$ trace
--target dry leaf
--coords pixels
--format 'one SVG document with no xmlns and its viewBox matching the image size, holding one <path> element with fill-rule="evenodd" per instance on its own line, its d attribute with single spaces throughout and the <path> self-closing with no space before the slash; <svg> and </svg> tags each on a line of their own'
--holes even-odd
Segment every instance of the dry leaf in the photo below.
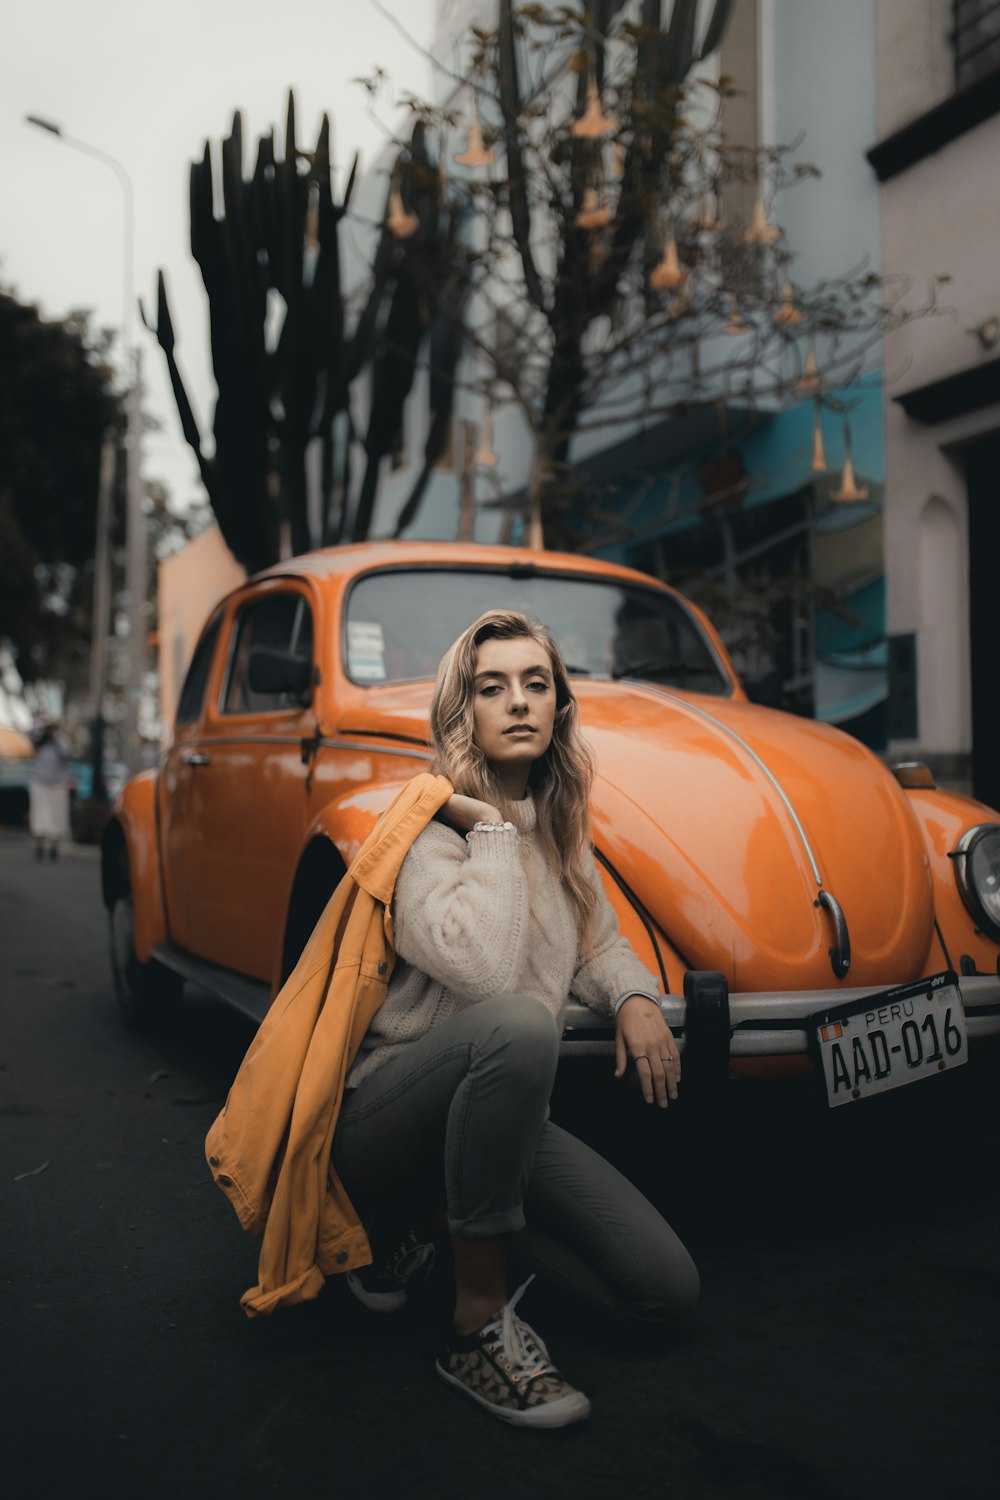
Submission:
<svg viewBox="0 0 1000 1500">
<path fill-rule="evenodd" d="M 46 1161 L 34 1169 L 22 1173 L 15 1176 L 13 1180 L 17 1182 L 39 1175 L 48 1168 L 50 1162 Z"/>
</svg>

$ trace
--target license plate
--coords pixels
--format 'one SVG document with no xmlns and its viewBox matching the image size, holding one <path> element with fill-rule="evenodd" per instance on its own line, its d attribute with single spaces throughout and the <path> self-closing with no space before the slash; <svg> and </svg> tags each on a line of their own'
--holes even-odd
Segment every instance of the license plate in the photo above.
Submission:
<svg viewBox="0 0 1000 1500">
<path fill-rule="evenodd" d="M 830 1106 L 834 1107 L 922 1079 L 968 1061 L 968 1046 L 964 1012 L 955 975 L 950 972 L 888 990 L 819 1017 L 816 1035 Z"/>
</svg>

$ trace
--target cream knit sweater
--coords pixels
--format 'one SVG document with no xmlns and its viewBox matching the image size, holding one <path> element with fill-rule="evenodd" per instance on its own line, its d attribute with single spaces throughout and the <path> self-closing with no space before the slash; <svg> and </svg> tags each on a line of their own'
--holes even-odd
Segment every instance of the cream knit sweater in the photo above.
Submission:
<svg viewBox="0 0 1000 1500">
<path fill-rule="evenodd" d="M 659 995 L 659 985 L 619 932 L 616 917 L 605 896 L 592 856 L 586 856 L 598 896 L 591 951 L 581 954 L 575 908 L 558 874 L 549 867 L 537 832 L 534 801 L 530 798 L 514 805 L 510 814 L 518 830 L 474 833 L 468 840 L 438 821 L 431 822 L 416 839 L 399 870 L 393 903 L 393 925 L 397 962 L 384 1003 L 373 1019 L 346 1081 L 356 1088 L 401 1048 L 468 1005 L 501 999 L 504 994 L 532 994 L 553 1013 L 560 1030 L 570 992 L 602 1015 L 612 1016 L 617 998 L 632 991 Z"/>
</svg>

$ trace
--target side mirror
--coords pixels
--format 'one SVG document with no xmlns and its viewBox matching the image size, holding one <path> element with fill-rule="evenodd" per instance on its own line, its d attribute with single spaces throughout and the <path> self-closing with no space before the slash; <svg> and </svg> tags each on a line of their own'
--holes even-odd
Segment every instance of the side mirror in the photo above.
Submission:
<svg viewBox="0 0 1000 1500">
<path fill-rule="evenodd" d="M 304 705 L 312 699 L 312 660 L 265 647 L 258 647 L 251 650 L 248 664 L 247 683 L 252 692 L 270 696 L 286 695 L 293 700 Z"/>
</svg>

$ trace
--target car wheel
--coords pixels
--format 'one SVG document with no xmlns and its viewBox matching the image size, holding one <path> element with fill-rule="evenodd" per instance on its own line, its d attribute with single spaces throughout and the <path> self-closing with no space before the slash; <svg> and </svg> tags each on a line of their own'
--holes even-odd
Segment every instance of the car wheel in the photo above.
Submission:
<svg viewBox="0 0 1000 1500">
<path fill-rule="evenodd" d="M 171 1005 L 180 1000 L 183 978 L 154 960 L 144 963 L 140 962 L 135 951 L 133 906 L 130 892 L 117 894 L 110 909 L 109 918 L 110 953 L 116 1001 L 120 1020 L 130 1028 L 139 1029 L 148 1026 Z"/>
<path fill-rule="evenodd" d="M 285 983 L 294 968 L 330 898 L 346 871 L 346 866 L 334 846 L 325 839 L 316 839 L 306 853 L 297 872 L 287 918 L 284 944 L 281 983 Z"/>
</svg>

